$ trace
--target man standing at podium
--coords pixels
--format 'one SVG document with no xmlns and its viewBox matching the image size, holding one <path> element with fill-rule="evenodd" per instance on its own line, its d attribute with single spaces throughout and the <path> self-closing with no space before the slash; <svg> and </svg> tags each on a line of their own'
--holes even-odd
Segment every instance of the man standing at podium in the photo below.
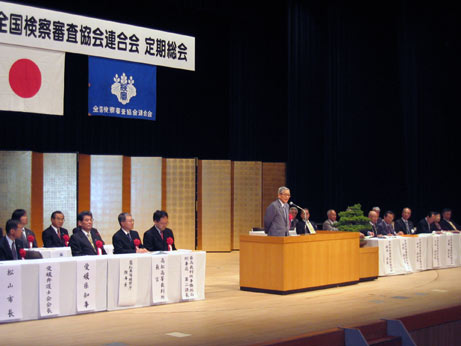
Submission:
<svg viewBox="0 0 461 346">
<path fill-rule="evenodd" d="M 288 202 L 290 198 L 290 190 L 286 187 L 283 186 L 278 189 L 278 199 L 273 202 L 267 207 L 264 218 L 264 226 L 266 233 L 270 236 L 287 236 L 289 229 L 290 225 L 289 214 L 289 207 Z"/>
</svg>

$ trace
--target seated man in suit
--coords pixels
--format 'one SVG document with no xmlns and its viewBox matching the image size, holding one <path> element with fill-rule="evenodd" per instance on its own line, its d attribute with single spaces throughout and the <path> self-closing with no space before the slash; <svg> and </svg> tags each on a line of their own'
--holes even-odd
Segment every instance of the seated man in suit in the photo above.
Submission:
<svg viewBox="0 0 461 346">
<path fill-rule="evenodd" d="M 176 250 L 174 240 L 174 236 L 172 230 L 167 228 L 168 222 L 168 215 L 166 211 L 160 210 L 156 210 L 153 215 L 154 226 L 144 233 L 143 242 L 145 248 L 149 251 L 169 251 L 168 239 L 171 238 L 171 246 L 172 250 Z"/>
<path fill-rule="evenodd" d="M 29 236 L 33 236 L 34 239 L 31 247 L 38 248 L 35 233 L 31 230 L 26 228 L 25 225 L 27 225 L 28 221 L 27 212 L 23 209 L 16 209 L 12 214 L 12 215 L 11 219 L 16 220 L 19 222 L 19 227 L 20 227 L 22 231 L 22 235 L 21 239 L 23 243 L 23 248 L 30 248 L 30 243 L 28 239 Z"/>
<path fill-rule="evenodd" d="M 440 227 L 441 225 L 442 230 L 449 230 L 447 231 L 454 230 L 460 230 L 461 228 L 458 224 L 451 219 L 452 215 L 452 210 L 448 208 L 444 208 L 442 211 L 442 218 L 440 222 Z"/>
<path fill-rule="evenodd" d="M 290 230 L 292 230 L 296 229 L 296 226 L 299 220 L 297 218 L 298 213 L 298 209 L 295 207 L 291 207 L 289 210 L 290 228 Z"/>
<path fill-rule="evenodd" d="M 72 256 L 98 255 L 98 251 L 95 243 L 99 240 L 105 245 L 98 231 L 92 227 L 93 225 L 93 219 L 91 211 L 84 211 L 79 213 L 77 217 L 77 222 L 78 226 L 74 233 L 70 238 L 70 243 L 72 254 Z M 101 249 L 104 256 L 106 253 L 103 245 Z"/>
<path fill-rule="evenodd" d="M 19 254 L 19 250 L 23 248 L 23 244 L 21 239 L 22 235 L 22 227 L 21 229 L 20 224 L 17 220 L 13 220 L 9 219 L 6 224 L 6 235 L 0 239 L 0 261 L 13 260 L 21 259 Z"/>
<path fill-rule="evenodd" d="M 378 218 L 376 224 L 379 225 L 382 221 L 383 223 L 383 219 L 380 216 L 380 214 L 381 210 L 379 206 L 376 206 L 372 208 L 373 211 L 377 213 Z"/>
<path fill-rule="evenodd" d="M 65 220 L 64 215 L 61 211 L 54 211 L 51 215 L 51 225 L 46 229 L 42 233 L 42 239 L 45 247 L 62 247 L 66 246 L 65 242 L 63 238 L 64 235 L 68 235 L 68 231 L 64 228 L 62 226 Z"/>
<path fill-rule="evenodd" d="M 411 216 L 411 209 L 409 208 L 404 208 L 402 211 L 402 217 L 399 219 L 395 221 L 394 227 L 395 231 L 398 235 L 411 234 L 411 230 L 412 230 L 414 226 L 412 221 L 410 220 L 409 220 Z"/>
<path fill-rule="evenodd" d="M 439 232 L 442 231 L 441 225 L 440 224 L 441 220 L 441 216 L 439 212 L 436 212 L 434 216 L 434 221 L 431 225 L 431 231 L 435 231 Z"/>
<path fill-rule="evenodd" d="M 278 198 L 269 205 L 266 209 L 264 217 L 264 224 L 265 232 L 270 236 L 288 236 L 288 232 L 290 227 L 289 212 L 288 200 L 291 198 L 290 191 L 287 187 L 281 186 L 278 190 Z"/>
<path fill-rule="evenodd" d="M 417 234 L 424 233 L 432 233 L 431 226 L 431 225 L 435 220 L 435 218 L 436 212 L 432 211 L 430 211 L 425 218 L 419 221 L 416 228 L 416 232 Z"/>
<path fill-rule="evenodd" d="M 366 235 L 374 237 L 378 236 L 378 222 L 377 224 L 378 218 L 378 214 L 374 210 L 370 210 L 368 214 L 369 221 L 371 228 L 371 230 L 366 232 L 368 233 L 363 235 Z"/>
<path fill-rule="evenodd" d="M 336 228 L 337 221 L 336 223 L 337 216 L 336 211 L 332 209 L 331 209 L 327 211 L 327 220 L 324 221 L 322 230 L 338 231 L 338 228 Z"/>
<path fill-rule="evenodd" d="M 142 243 L 136 248 L 133 240 L 137 239 L 141 242 L 137 231 L 133 230 L 134 224 L 134 219 L 130 213 L 122 213 L 118 215 L 118 220 L 121 227 L 112 237 L 112 242 L 114 249 L 113 254 L 132 253 L 144 253 L 149 252 L 143 247 Z"/>
<path fill-rule="evenodd" d="M 310 214 L 309 209 L 306 208 L 305 207 L 301 213 L 301 219 L 296 225 L 296 230 L 297 234 L 314 234 L 316 229 L 316 226 L 312 223 L 310 222 L 309 217 L 310 219 Z"/>
<path fill-rule="evenodd" d="M 385 236 L 395 236 L 396 234 L 394 228 L 392 224 L 394 217 L 394 213 L 391 211 L 386 211 L 384 214 L 383 220 L 377 227 L 378 235 Z"/>
</svg>

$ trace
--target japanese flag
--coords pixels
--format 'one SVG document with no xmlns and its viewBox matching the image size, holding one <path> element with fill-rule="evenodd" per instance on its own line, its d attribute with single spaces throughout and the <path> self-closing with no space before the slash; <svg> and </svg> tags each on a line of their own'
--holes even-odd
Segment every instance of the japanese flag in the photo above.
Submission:
<svg viewBox="0 0 461 346">
<path fill-rule="evenodd" d="M 15 111 L 48 114 L 63 115 L 64 81 L 64 75 L 65 53 L 61 52 L 12 45 L 0 44 L 0 110 Z"/>
</svg>

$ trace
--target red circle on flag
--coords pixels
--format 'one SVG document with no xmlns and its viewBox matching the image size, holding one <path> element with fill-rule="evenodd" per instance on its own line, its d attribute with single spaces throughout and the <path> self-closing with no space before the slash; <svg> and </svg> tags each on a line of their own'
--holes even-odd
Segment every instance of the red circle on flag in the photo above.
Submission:
<svg viewBox="0 0 461 346">
<path fill-rule="evenodd" d="M 11 87 L 15 94 L 23 98 L 30 98 L 34 96 L 40 90 L 41 84 L 41 73 L 39 67 L 32 61 L 28 59 L 20 59 L 15 62 L 11 67 L 9 73 L 9 82 Z"/>
</svg>

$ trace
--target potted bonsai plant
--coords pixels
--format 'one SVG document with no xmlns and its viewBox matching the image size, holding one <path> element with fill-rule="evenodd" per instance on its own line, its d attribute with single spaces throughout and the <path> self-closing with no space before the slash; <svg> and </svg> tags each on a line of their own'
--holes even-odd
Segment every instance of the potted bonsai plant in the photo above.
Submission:
<svg viewBox="0 0 461 346">
<path fill-rule="evenodd" d="M 341 231 L 360 232 L 361 236 L 360 241 L 360 246 L 363 246 L 366 242 L 362 233 L 366 233 L 371 230 L 371 227 L 368 218 L 364 216 L 364 214 L 361 208 L 361 204 L 357 204 L 348 207 L 345 211 L 339 212 L 340 219 L 338 223 L 337 228 Z"/>
</svg>

